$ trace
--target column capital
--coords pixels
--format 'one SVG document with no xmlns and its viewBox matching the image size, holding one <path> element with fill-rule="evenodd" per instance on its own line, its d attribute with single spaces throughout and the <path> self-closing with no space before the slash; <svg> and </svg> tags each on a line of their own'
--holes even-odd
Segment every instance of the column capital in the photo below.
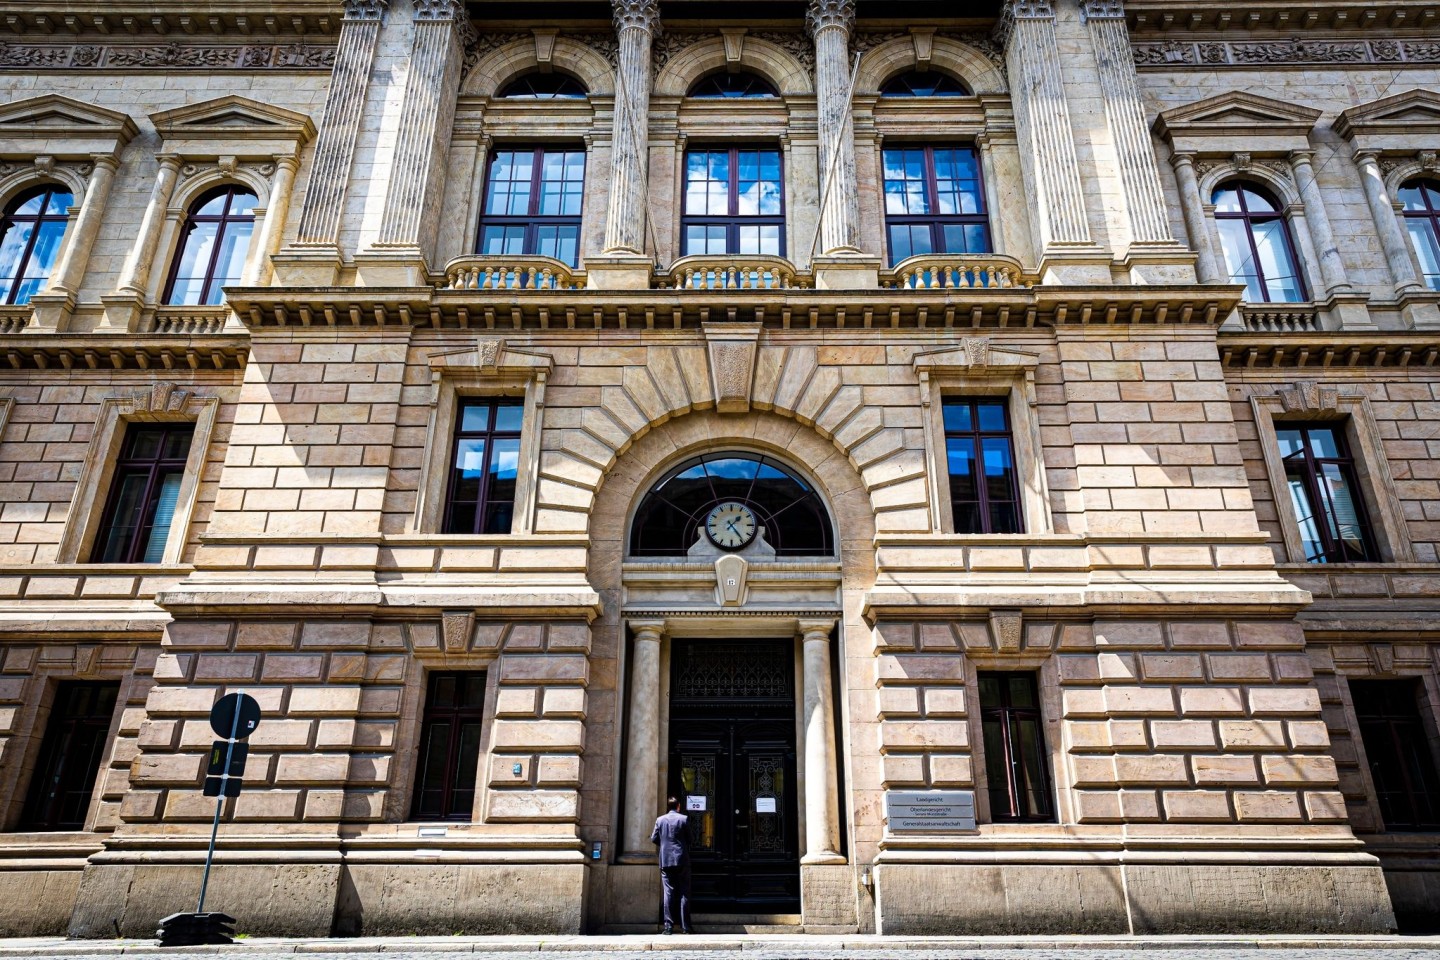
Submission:
<svg viewBox="0 0 1440 960">
<path fill-rule="evenodd" d="M 183 164 L 183 159 L 180 155 L 171 153 L 157 155 L 157 159 L 162 170 L 168 170 L 172 172 L 177 172 Z"/>
<path fill-rule="evenodd" d="M 1369 162 L 1378 164 L 1380 153 L 1379 149 L 1366 147 L 1356 148 L 1353 152 L 1353 159 L 1357 164 Z"/>
<path fill-rule="evenodd" d="M 818 619 L 816 620 L 800 620 L 797 625 L 797 630 L 805 642 L 820 641 L 828 642 L 837 623 L 836 619 Z"/>
<path fill-rule="evenodd" d="M 809 0 L 806 16 L 806 27 L 812 36 L 816 36 L 823 30 L 834 27 L 842 28 L 848 34 L 853 27 L 856 14 L 856 0 Z"/>
<path fill-rule="evenodd" d="M 1178 170 L 1182 167 L 1193 167 L 1196 157 L 1193 152 L 1174 152 L 1169 156 L 1169 161 L 1172 166 Z"/>
<path fill-rule="evenodd" d="M 300 167 L 300 161 L 298 157 L 293 154 L 280 154 L 272 156 L 272 161 L 276 164 L 277 168 L 283 168 L 288 170 L 292 173 L 297 173 Z"/>
<path fill-rule="evenodd" d="M 1026 20 L 1047 19 L 1054 19 L 1054 10 L 1051 0 L 1008 0 L 1002 11 L 1002 19 Z"/>
<path fill-rule="evenodd" d="M 113 172 L 119 169 L 120 161 L 113 153 L 97 153 L 90 156 L 90 160 L 93 165 L 98 168 L 105 168 Z"/>
<path fill-rule="evenodd" d="M 351 21 L 377 21 L 382 19 L 385 11 L 388 6 L 389 0 L 343 0 L 344 20 Z"/>
<path fill-rule="evenodd" d="M 1292 167 L 1296 167 L 1302 165 L 1311 165 L 1313 160 L 1314 150 L 1294 150 L 1289 153 L 1287 158 Z"/>
<path fill-rule="evenodd" d="M 667 624 L 662 618 L 652 620 L 633 620 L 628 622 L 635 635 L 636 640 L 658 642 L 667 634 Z"/>
<path fill-rule="evenodd" d="M 427 22 L 455 22 L 466 19 L 468 15 L 462 0 L 412 0 L 414 7 L 413 20 Z"/>
<path fill-rule="evenodd" d="M 1125 20 L 1125 13 L 1122 0 L 1081 0 L 1081 14 L 1082 22 L 1088 22 L 1092 20 Z"/>
<path fill-rule="evenodd" d="M 612 0 L 614 26 L 617 34 L 629 28 L 637 28 L 655 35 L 661 33 L 658 0 Z"/>
</svg>

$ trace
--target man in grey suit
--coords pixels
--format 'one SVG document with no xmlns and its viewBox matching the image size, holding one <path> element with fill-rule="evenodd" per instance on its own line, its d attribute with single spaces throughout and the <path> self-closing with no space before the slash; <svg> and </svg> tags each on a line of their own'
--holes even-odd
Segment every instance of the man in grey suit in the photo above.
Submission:
<svg viewBox="0 0 1440 960">
<path fill-rule="evenodd" d="M 689 901 L 691 879 L 690 846 L 687 816 L 679 810 L 680 802 L 675 796 L 667 798 L 667 812 L 657 819 L 650 840 L 659 846 L 659 859 L 664 897 L 664 934 L 672 934 L 677 921 L 682 933 L 691 934 Z"/>
</svg>

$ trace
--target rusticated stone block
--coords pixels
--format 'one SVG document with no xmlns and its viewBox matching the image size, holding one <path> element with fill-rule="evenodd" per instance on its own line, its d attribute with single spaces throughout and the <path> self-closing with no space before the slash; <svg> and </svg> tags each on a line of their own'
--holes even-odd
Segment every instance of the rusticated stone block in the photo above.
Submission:
<svg viewBox="0 0 1440 960">
<path fill-rule="evenodd" d="M 1219 756 L 1195 756 L 1190 758 L 1190 764 L 1195 783 L 1201 785 L 1240 785 L 1255 784 L 1259 782 L 1259 774 L 1253 757 L 1246 755 L 1223 755 Z"/>
<path fill-rule="evenodd" d="M 276 785 L 310 783 L 321 784 L 342 783 L 346 780 L 350 759 L 346 754 L 318 754 L 283 754 L 279 756 L 276 767 L 275 781 Z"/>
<path fill-rule="evenodd" d="M 1278 721 L 1250 720 L 1223 720 L 1218 723 L 1222 746 L 1227 750 L 1267 750 L 1272 751 L 1285 749 L 1283 734 L 1283 725 Z"/>
<path fill-rule="evenodd" d="M 1337 773 L 1334 759 L 1326 756 L 1266 756 L 1261 758 L 1261 767 L 1267 785 L 1288 786 L 1327 786 L 1337 783 Z"/>
<path fill-rule="evenodd" d="M 1216 735 L 1212 722 L 1201 720 L 1182 720 L 1178 721 L 1151 721 L 1151 735 L 1156 749 L 1213 749 L 1216 745 Z"/>
<path fill-rule="evenodd" d="M 495 710 L 496 717 L 520 716 L 534 717 L 538 709 L 540 689 L 536 687 L 503 687 L 498 692 Z"/>
<path fill-rule="evenodd" d="M 962 688 L 938 688 L 932 687 L 923 691 L 926 717 L 961 716 L 966 715 L 966 691 Z"/>
<path fill-rule="evenodd" d="M 589 662 L 587 657 L 572 655 L 522 656 L 506 654 L 500 661 L 500 683 L 505 684 L 585 684 L 589 678 Z"/>
<path fill-rule="evenodd" d="M 1257 688 L 1247 691 L 1252 715 L 1263 716 L 1305 714 L 1318 714 L 1320 710 L 1320 701 L 1318 692 L 1312 688 L 1304 687 L 1276 688 Z"/>
<path fill-rule="evenodd" d="M 583 717 L 586 709 L 586 692 L 584 688 L 576 687 L 552 687 L 544 689 L 542 712 L 545 717 L 565 716 L 574 717 Z"/>
<path fill-rule="evenodd" d="M 580 752 L 584 745 L 584 725 L 577 721 L 546 720 L 534 721 L 512 720 L 500 720 L 493 724 L 492 737 L 492 748 L 498 750 L 533 750 L 537 752 L 556 751 Z"/>
<path fill-rule="evenodd" d="M 1268 822 L 1297 821 L 1301 819 L 1298 797 L 1294 792 L 1267 791 L 1263 792 L 1238 791 L 1233 794 L 1237 819 L 1242 822 Z"/>
<path fill-rule="evenodd" d="M 1173 690 L 1169 687 L 1151 687 L 1107 686 L 1104 690 L 1104 701 L 1106 709 L 1113 714 L 1166 714 L 1173 715 L 1176 711 Z"/>
<path fill-rule="evenodd" d="M 876 659 L 876 674 L 878 682 L 943 683 L 964 683 L 963 660 L 953 655 L 897 655 L 885 654 Z"/>
<path fill-rule="evenodd" d="M 342 714 L 353 715 L 359 710 L 361 699 L 361 688 L 357 686 L 328 685 L 319 687 L 297 686 L 291 690 L 289 700 L 289 711 L 290 715 L 321 714 Z"/>
<path fill-rule="evenodd" d="M 969 727 L 962 721 L 941 721 L 927 720 L 907 722 L 887 720 L 880 724 L 881 748 L 883 752 L 907 752 L 923 750 L 965 747 L 969 742 Z"/>
<path fill-rule="evenodd" d="M 938 787 L 964 787 L 973 786 L 974 781 L 972 759 L 967 755 L 943 754 L 933 754 L 928 757 L 931 785 Z"/>
<path fill-rule="evenodd" d="M 1303 796 L 1307 818 L 1313 822 L 1341 822 L 1347 819 L 1347 808 L 1342 793 L 1330 791 L 1306 791 Z"/>
<path fill-rule="evenodd" d="M 923 786 L 926 782 L 924 756 L 919 754 L 893 754 L 881 758 L 882 783 L 887 787 L 904 786 Z"/>
<path fill-rule="evenodd" d="M 1226 822 L 1232 819 L 1228 792 L 1221 790 L 1163 790 L 1163 800 L 1166 820 L 1176 822 Z"/>
<path fill-rule="evenodd" d="M 1243 693 L 1239 688 L 1227 687 L 1194 687 L 1180 689 L 1181 712 L 1186 716 L 1240 716 L 1246 713 Z"/>
<path fill-rule="evenodd" d="M 1184 758 L 1180 756 L 1164 755 L 1121 755 L 1114 758 L 1117 780 L 1122 783 L 1131 784 L 1147 784 L 1184 783 L 1189 781 Z"/>
<path fill-rule="evenodd" d="M 494 789 L 489 792 L 487 820 L 494 822 L 565 822 L 579 819 L 579 791 L 558 789 L 552 790 L 520 790 Z"/>
</svg>

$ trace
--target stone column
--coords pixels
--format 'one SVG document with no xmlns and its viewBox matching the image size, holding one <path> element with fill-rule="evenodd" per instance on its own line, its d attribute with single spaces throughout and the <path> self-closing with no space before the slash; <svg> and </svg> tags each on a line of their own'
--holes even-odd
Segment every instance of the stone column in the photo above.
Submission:
<svg viewBox="0 0 1440 960">
<path fill-rule="evenodd" d="M 425 256 L 433 245 L 443 199 L 443 167 L 449 148 L 460 81 L 463 52 L 460 38 L 462 25 L 468 23 L 468 14 L 462 0 L 415 0 L 413 42 L 379 236 L 363 259 L 391 261 L 378 276 L 362 262 L 359 269 L 368 285 L 417 285 L 425 283 Z M 403 267 L 394 261 L 408 261 Z"/>
<path fill-rule="evenodd" d="M 332 285 L 342 260 L 338 247 L 342 214 L 359 135 L 361 118 L 380 32 L 382 17 L 389 0 L 344 0 L 344 14 L 324 112 L 313 157 L 296 243 L 286 250 L 283 263 L 277 261 L 277 269 L 286 285 Z"/>
<path fill-rule="evenodd" d="M 1321 190 L 1315 177 L 1312 162 L 1312 154 L 1308 151 L 1295 151 L 1290 154 L 1289 161 L 1301 196 L 1307 224 L 1318 260 L 1323 283 L 1328 294 L 1351 290 L 1331 226 Z"/>
<path fill-rule="evenodd" d="M 102 297 L 108 326 L 133 330 L 139 319 L 168 210 L 175 190 L 182 161 L 179 156 L 168 154 L 159 156 L 159 169 L 135 240 L 121 267 L 117 289 L 114 294 Z"/>
<path fill-rule="evenodd" d="M 1372 150 L 1357 151 L 1355 156 L 1367 202 L 1376 227 L 1397 294 L 1416 292 L 1424 289 L 1416 274 L 1409 241 L 1400 223 L 1385 185 L 1384 176 L 1379 166 L 1377 154 Z"/>
<path fill-rule="evenodd" d="M 635 635 L 630 673 L 625 781 L 624 832 L 620 859 L 634 862 L 653 862 L 656 851 L 649 838 L 658 809 L 660 750 L 660 648 L 665 629 L 664 621 L 633 621 L 629 624 Z"/>
<path fill-rule="evenodd" d="M 1228 277 L 1220 267 L 1211 239 L 1209 221 L 1205 211 L 1205 202 L 1199 191 L 1198 181 L 1194 166 L 1194 155 L 1187 153 L 1173 153 L 1170 160 L 1176 175 L 1180 202 L 1191 246 L 1197 255 L 1196 268 L 1200 283 L 1228 283 Z"/>
<path fill-rule="evenodd" d="M 119 161 L 113 154 L 92 155 L 93 167 L 69 241 L 65 245 L 64 254 L 52 273 L 46 292 L 73 296 L 79 289 L 86 263 L 99 230 L 115 175 L 119 167 Z"/>
<path fill-rule="evenodd" d="M 855 17 L 855 0 L 810 0 L 806 22 L 815 44 L 819 155 L 819 188 L 821 201 L 819 250 L 823 256 L 859 253 L 859 213 L 850 82 L 849 40 Z"/>
<path fill-rule="evenodd" d="M 1100 92 L 1118 164 L 1132 243 L 1145 244 L 1173 244 L 1158 168 L 1138 88 L 1134 60 L 1121 0 L 1082 0 L 1082 17 L 1088 28 L 1100 77 Z"/>
<path fill-rule="evenodd" d="M 299 168 L 298 158 L 289 155 L 275 157 L 276 167 L 271 186 L 270 194 L 259 232 L 255 238 L 250 260 L 247 265 L 242 285 L 263 285 L 268 281 L 270 274 L 270 258 L 279 251 L 288 214 L 295 178 Z"/>
<path fill-rule="evenodd" d="M 653 39 L 660 31 L 658 0 L 612 0 L 619 50 L 612 139 L 611 176 L 604 249 L 606 255 L 645 255 L 648 212 L 648 132 L 651 85 L 651 47 Z"/>
<path fill-rule="evenodd" d="M 805 774 L 806 845 L 802 862 L 808 864 L 843 863 L 845 858 L 839 851 L 839 809 L 837 785 L 837 762 L 830 648 L 835 621 L 808 621 L 798 624 L 803 641 L 803 715 Z"/>
</svg>

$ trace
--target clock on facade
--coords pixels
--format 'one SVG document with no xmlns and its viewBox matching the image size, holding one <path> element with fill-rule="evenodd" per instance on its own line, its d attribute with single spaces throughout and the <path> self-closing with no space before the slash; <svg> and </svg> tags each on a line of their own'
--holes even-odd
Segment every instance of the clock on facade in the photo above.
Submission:
<svg viewBox="0 0 1440 960">
<path fill-rule="evenodd" d="M 731 501 L 718 504 L 710 510 L 706 518 L 705 529 L 708 538 L 717 546 L 726 550 L 737 550 L 749 544 L 755 537 L 757 530 L 757 523 L 753 511 L 742 503 Z"/>
</svg>

